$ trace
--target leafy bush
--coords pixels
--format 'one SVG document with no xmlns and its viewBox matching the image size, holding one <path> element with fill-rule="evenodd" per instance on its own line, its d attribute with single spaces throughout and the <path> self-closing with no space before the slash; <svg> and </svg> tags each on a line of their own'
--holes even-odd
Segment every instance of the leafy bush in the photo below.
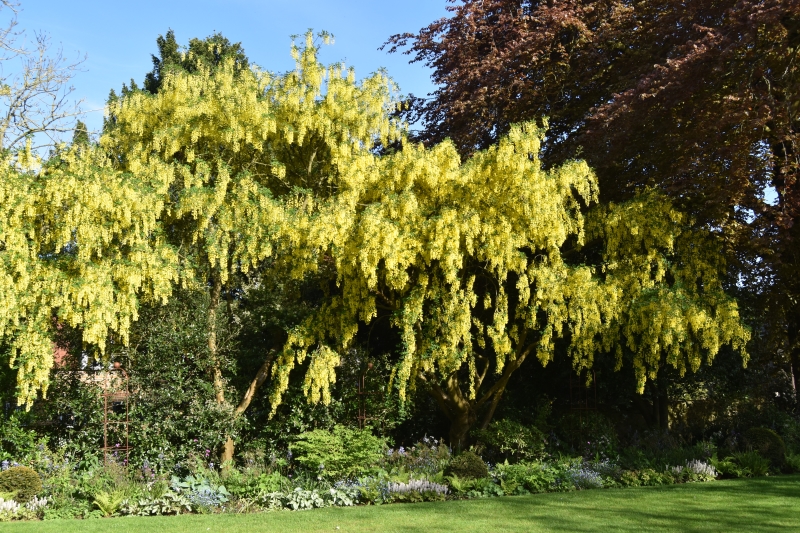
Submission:
<svg viewBox="0 0 800 533">
<path fill-rule="evenodd" d="M 311 472 L 317 472 L 319 476 L 336 480 L 344 479 L 367 473 L 377 468 L 383 457 L 386 446 L 385 439 L 373 436 L 369 429 L 361 430 L 356 430 L 337 425 L 332 431 L 316 430 L 301 434 L 293 445 L 294 457 L 297 462 Z"/>
<path fill-rule="evenodd" d="M 514 464 L 498 464 L 495 468 L 494 474 L 502 484 L 504 484 L 510 489 L 512 485 L 516 485 L 514 492 L 519 494 L 524 492 L 537 493 L 556 491 L 560 492 L 574 490 L 575 486 L 572 480 L 571 470 L 580 463 L 573 460 L 560 460 L 553 462 L 522 462 Z"/>
<path fill-rule="evenodd" d="M 622 474 L 623 470 L 620 465 L 608 459 L 604 459 L 599 461 L 592 461 L 588 463 L 589 467 L 607 480 L 618 480 Z"/>
<path fill-rule="evenodd" d="M 327 490 L 307 489 L 300 487 L 288 492 L 282 492 L 278 491 L 262 495 L 259 499 L 265 508 L 272 509 L 304 510 L 332 506 L 352 506 L 358 502 L 360 492 L 357 487 L 349 485 L 334 487 Z"/>
<path fill-rule="evenodd" d="M 170 486 L 172 491 L 185 497 L 196 507 L 206 508 L 219 506 L 229 501 L 228 497 L 230 494 L 224 485 L 214 483 L 210 480 L 204 477 L 194 476 L 189 476 L 182 480 L 176 477 L 172 478 Z"/>
<path fill-rule="evenodd" d="M 718 459 L 716 455 L 709 461 L 715 469 L 720 477 L 725 478 L 732 478 L 747 477 L 751 475 L 749 470 L 742 468 L 733 456 L 727 456 L 722 459 Z"/>
<path fill-rule="evenodd" d="M 734 455 L 734 459 L 738 465 L 742 468 L 742 475 L 745 477 L 753 476 L 758 477 L 766 475 L 769 471 L 770 465 L 770 461 L 762 456 L 756 451 L 749 451 L 745 452 L 741 452 Z"/>
<path fill-rule="evenodd" d="M 515 461 L 526 460 L 537 460 L 543 458 L 546 440 L 544 434 L 535 427 L 529 427 L 513 420 L 503 419 L 491 423 L 487 429 L 475 431 L 475 437 L 478 443 L 492 459 L 495 463 L 506 459 Z"/>
<path fill-rule="evenodd" d="M 280 474 L 280 472 L 263 473 L 256 476 L 246 477 L 238 472 L 237 470 L 233 470 L 225 479 L 226 486 L 233 495 L 239 498 L 257 498 L 265 494 L 279 492 L 289 485 L 289 479 Z"/>
<path fill-rule="evenodd" d="M 179 515 L 184 512 L 192 512 L 192 507 L 191 503 L 186 496 L 177 493 L 171 490 L 167 490 L 159 495 L 140 498 L 134 501 L 124 501 L 120 510 L 121 514 L 142 516 L 159 515 Z"/>
<path fill-rule="evenodd" d="M 40 477 L 33 469 L 23 466 L 16 466 L 0 472 L 0 492 L 15 493 L 15 500 L 22 503 L 26 502 L 32 498 L 42 490 L 42 483 Z"/>
<path fill-rule="evenodd" d="M 748 429 L 744 434 L 745 444 L 754 451 L 758 452 L 760 456 L 768 460 L 774 468 L 781 469 L 784 464 L 786 452 L 785 444 L 779 435 L 770 429 L 761 427 Z"/>
<path fill-rule="evenodd" d="M 787 454 L 785 460 L 786 469 L 791 472 L 796 473 L 800 473 L 800 454 Z"/>
<path fill-rule="evenodd" d="M 478 479 L 487 477 L 489 474 L 487 465 L 478 455 L 471 451 L 467 450 L 456 456 L 452 459 L 446 470 L 447 475 L 454 476 L 463 479 Z"/>
<path fill-rule="evenodd" d="M 0 423 L 0 460 L 8 460 L 14 458 L 20 460 L 34 451 L 36 447 L 37 441 L 35 432 L 23 427 L 20 417 L 25 416 L 16 412 L 12 412 L 11 416 Z"/>
</svg>

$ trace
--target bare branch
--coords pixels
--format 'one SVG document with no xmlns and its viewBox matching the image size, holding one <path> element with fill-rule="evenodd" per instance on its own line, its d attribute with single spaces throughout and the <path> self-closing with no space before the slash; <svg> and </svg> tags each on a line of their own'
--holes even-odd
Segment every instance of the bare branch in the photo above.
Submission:
<svg viewBox="0 0 800 533">
<path fill-rule="evenodd" d="M 86 57 L 71 61 L 66 58 L 61 47 L 53 48 L 49 36 L 42 32 L 34 32 L 31 43 L 25 43 L 25 31 L 16 30 L 18 5 L 10 0 L 0 0 L 0 13 L 5 7 L 13 13 L 11 19 L 0 31 L 0 150 L 14 150 L 22 148 L 29 139 L 34 150 L 55 146 L 62 139 L 62 135 L 73 131 L 76 118 L 81 114 L 80 102 L 71 98 L 74 89 L 70 83 Z"/>
</svg>

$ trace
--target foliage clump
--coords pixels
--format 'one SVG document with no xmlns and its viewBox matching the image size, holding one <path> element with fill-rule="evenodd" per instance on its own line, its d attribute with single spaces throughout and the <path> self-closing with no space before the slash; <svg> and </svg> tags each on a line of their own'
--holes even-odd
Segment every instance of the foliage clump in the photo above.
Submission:
<svg viewBox="0 0 800 533">
<path fill-rule="evenodd" d="M 24 466 L 16 466 L 0 472 L 0 492 L 12 493 L 15 494 L 14 499 L 19 502 L 26 502 L 32 498 L 42 490 L 42 483 L 38 474 L 31 468 Z"/>
<path fill-rule="evenodd" d="M 758 452 L 761 456 L 769 460 L 773 468 L 781 468 L 785 462 L 786 448 L 782 438 L 771 429 L 760 427 L 754 427 L 746 431 L 744 435 L 745 445 L 753 450 Z"/>
<path fill-rule="evenodd" d="M 477 479 L 486 478 L 489 474 L 487 466 L 479 456 L 471 450 L 467 450 L 453 458 L 447 469 L 447 474 L 462 479 Z"/>
<path fill-rule="evenodd" d="M 502 419 L 491 423 L 487 429 L 476 431 L 475 435 L 479 444 L 483 446 L 488 454 L 497 462 L 504 460 L 534 460 L 541 459 L 545 451 L 545 444 L 546 440 L 544 435 L 538 428 L 526 426 L 514 420 Z"/>
<path fill-rule="evenodd" d="M 318 429 L 301 434 L 292 447 L 297 462 L 309 471 L 316 472 L 322 477 L 336 479 L 343 479 L 365 473 L 379 463 L 387 446 L 384 439 L 374 436 L 369 429 L 361 430 L 351 429 L 337 424 L 332 431 Z"/>
</svg>

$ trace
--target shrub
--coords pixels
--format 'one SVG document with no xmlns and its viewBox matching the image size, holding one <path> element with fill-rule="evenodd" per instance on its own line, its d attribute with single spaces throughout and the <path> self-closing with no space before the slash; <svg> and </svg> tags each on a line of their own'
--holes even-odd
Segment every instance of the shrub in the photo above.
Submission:
<svg viewBox="0 0 800 533">
<path fill-rule="evenodd" d="M 800 472 L 800 454 L 787 454 L 786 459 L 786 464 L 787 470 L 793 473 L 797 473 Z"/>
<path fill-rule="evenodd" d="M 344 479 L 368 472 L 374 469 L 381 461 L 386 447 L 385 439 L 373 436 L 370 430 L 354 430 L 338 425 L 332 431 L 318 430 L 302 433 L 292 447 L 295 454 L 295 460 L 309 471 L 316 472 L 321 476 L 336 480 Z"/>
<path fill-rule="evenodd" d="M 727 456 L 720 460 L 716 455 L 711 458 L 710 462 L 721 478 L 734 478 L 745 477 L 750 474 L 749 470 L 743 469 L 739 464 L 735 458 L 731 456 Z"/>
<path fill-rule="evenodd" d="M 772 466 L 779 469 L 783 467 L 785 461 L 786 449 L 784 442 L 779 435 L 770 429 L 761 427 L 756 427 L 746 431 L 744 435 L 746 445 L 754 451 L 756 451 L 764 458 L 770 461 Z"/>
<path fill-rule="evenodd" d="M 468 450 L 463 452 L 452 459 L 447 469 L 447 475 L 454 476 L 463 479 L 478 479 L 487 477 L 489 474 L 487 466 L 479 456 L 473 452 Z"/>
<path fill-rule="evenodd" d="M 16 494 L 15 500 L 22 503 L 26 502 L 42 490 L 42 483 L 40 477 L 33 469 L 23 466 L 12 467 L 4 471 L 0 472 L 0 492 L 10 492 Z"/>
<path fill-rule="evenodd" d="M 517 461 L 524 460 L 534 460 L 541 459 L 544 453 L 545 437 L 543 433 L 535 428 L 528 427 L 516 421 L 503 419 L 491 423 L 487 429 L 476 431 L 475 436 L 479 444 L 483 446 L 495 462 L 500 462 L 505 459 Z"/>
<path fill-rule="evenodd" d="M 17 413 L 13 413 L 10 417 L 4 420 L 0 421 L 0 460 L 6 460 L 14 458 L 21 460 L 35 452 L 37 441 L 35 431 L 26 428 L 20 419 L 21 415 Z"/>
<path fill-rule="evenodd" d="M 739 466 L 744 470 L 740 473 L 746 477 L 748 473 L 753 476 L 759 477 L 767 474 L 769 469 L 770 463 L 768 459 L 764 458 L 756 451 L 749 451 L 735 454 L 734 459 Z"/>
</svg>

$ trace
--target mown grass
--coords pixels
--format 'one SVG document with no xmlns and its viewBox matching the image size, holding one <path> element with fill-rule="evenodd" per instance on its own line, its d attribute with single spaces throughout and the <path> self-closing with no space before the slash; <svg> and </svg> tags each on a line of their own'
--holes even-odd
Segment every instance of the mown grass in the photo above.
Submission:
<svg viewBox="0 0 800 533">
<path fill-rule="evenodd" d="M 249 532 L 429 532 L 433 531 L 476 532 L 586 532 L 603 531 L 640 532 L 645 531 L 732 532 L 800 531 L 800 475 L 631 489 L 600 490 L 421 504 L 399 504 L 376 507 L 334 508 L 301 512 L 278 512 L 241 515 L 202 515 L 35 522 L 0 523 L 0 530 L 16 533 L 31 532 L 41 533 L 148 532 L 168 533 L 177 532 Z"/>
</svg>

